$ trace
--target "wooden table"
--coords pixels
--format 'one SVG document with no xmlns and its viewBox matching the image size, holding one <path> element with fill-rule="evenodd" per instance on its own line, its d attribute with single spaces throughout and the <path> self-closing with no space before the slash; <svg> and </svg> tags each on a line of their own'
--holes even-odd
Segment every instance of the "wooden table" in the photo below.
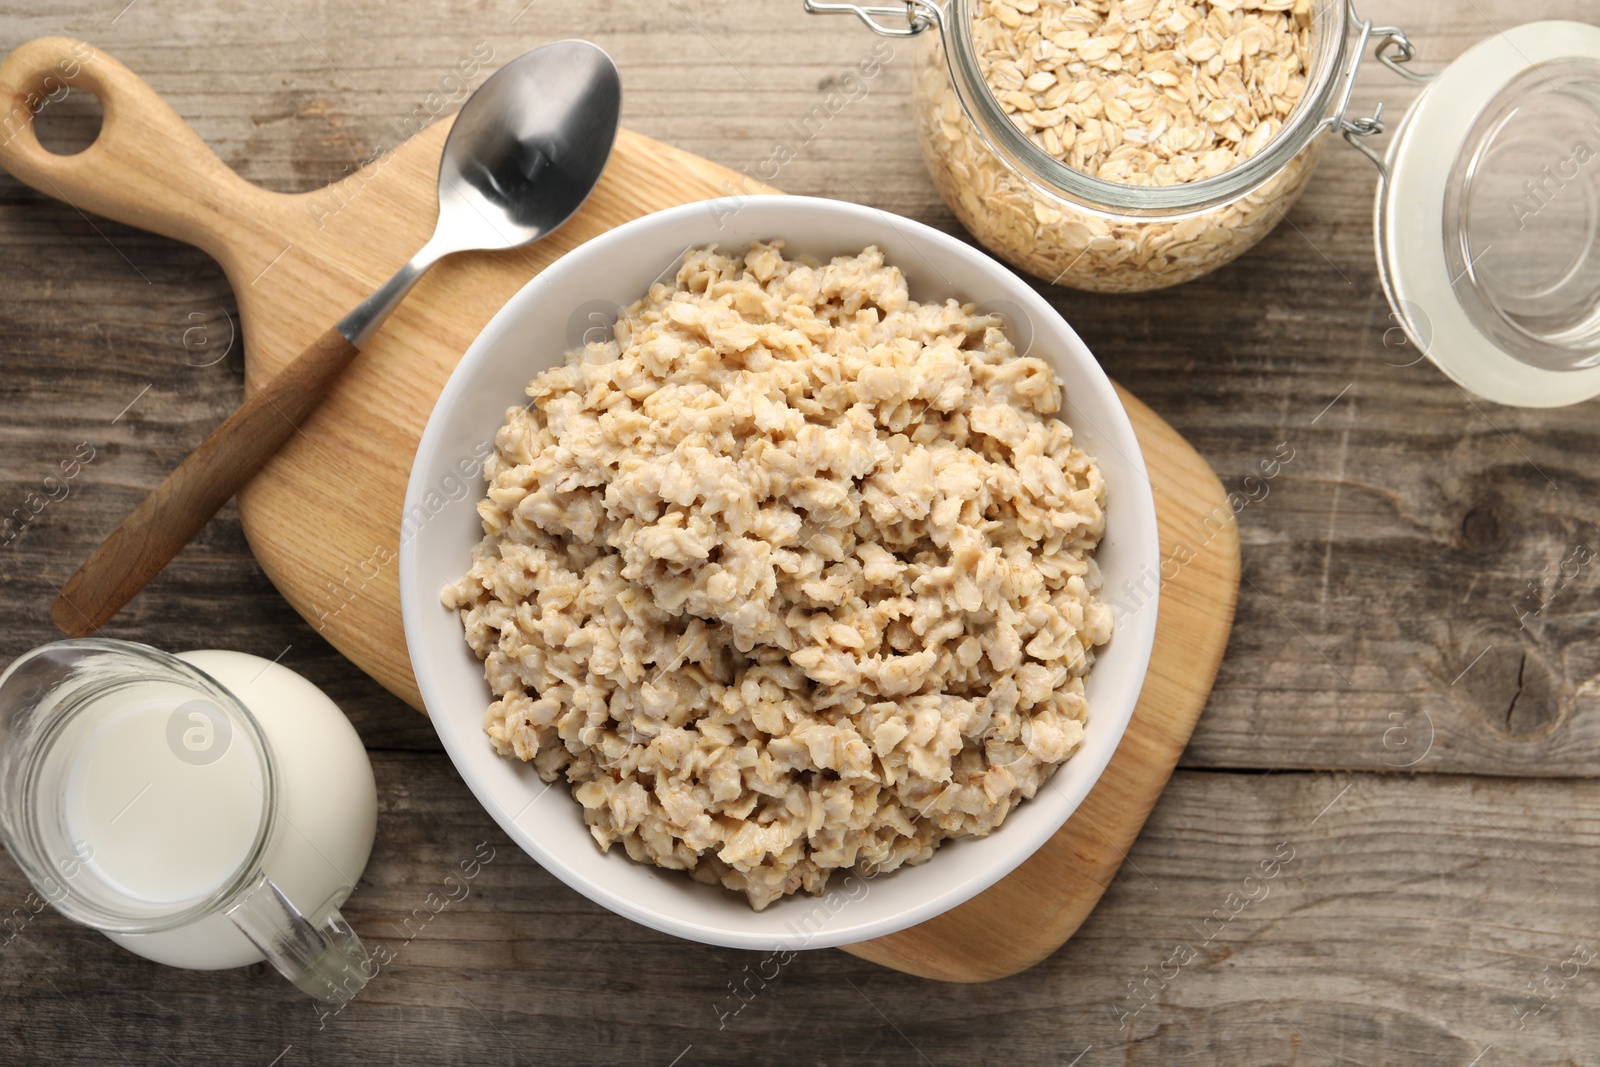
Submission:
<svg viewBox="0 0 1600 1067">
<path fill-rule="evenodd" d="M 1044 289 L 1115 375 L 1192 440 L 1232 489 L 1283 445 L 1294 458 L 1240 516 L 1245 575 L 1234 636 L 1210 705 L 1167 793 L 1098 911 L 1061 953 L 1026 974 L 981 987 L 942 986 L 895 974 L 833 950 L 800 955 L 747 1001 L 735 996 L 762 957 L 676 941 L 609 914 L 544 874 L 500 833 L 457 778 L 427 723 L 341 659 L 280 599 L 255 566 L 231 507 L 104 632 L 176 649 L 225 646 L 279 659 L 321 685 L 349 712 L 373 755 L 382 811 L 373 862 L 346 910 L 357 929 L 398 956 L 344 1013 L 326 1018 L 265 966 L 208 975 L 151 966 L 48 911 L 14 922 L 0 953 L 0 1063 L 188 1063 L 861 1064 L 1545 1064 L 1594 1062 L 1600 1042 L 1600 855 L 1583 851 L 1600 840 L 1600 628 L 1593 566 L 1540 603 L 1530 592 L 1581 544 L 1600 551 L 1596 407 L 1519 411 L 1472 399 L 1393 342 L 1371 250 L 1371 165 L 1335 144 L 1290 221 L 1234 266 L 1175 290 L 1131 298 Z M 19 0 L 0 0 L 0 51 L 48 32 L 86 37 L 140 72 L 244 177 L 284 192 L 318 187 L 394 140 L 394 122 L 454 107 L 450 68 L 487 46 L 496 64 L 547 39 L 583 35 L 610 49 L 624 72 L 628 126 L 732 166 L 754 166 L 877 40 L 850 20 L 806 17 L 797 2 L 502 0 L 343 6 L 306 0 L 68 3 L 43 16 Z M 0 512 L 22 505 L 85 442 L 94 457 L 0 554 L 1 659 L 54 638 L 47 610 L 57 587 L 104 532 L 240 399 L 240 349 L 228 345 L 234 301 L 217 267 L 195 250 L 90 217 L 0 177 Z M 907 99 L 910 49 L 902 43 L 867 97 L 847 105 L 773 180 L 790 191 L 862 200 L 956 231 L 921 167 Z M 1407 27 L 1427 69 L 1532 13 L 1513 0 L 1362 3 L 1364 14 Z M 496 851 L 467 900 L 448 906 L 409 940 L 401 922 L 483 841 Z M 1370 67 L 1355 95 L 1364 114 L 1381 98 L 1397 116 L 1415 90 Z M 93 130 L 91 110 L 77 93 L 45 112 L 64 141 Z M 28 916 L 26 882 L 0 863 L 0 910 Z M 1538 15 L 1593 20 L 1593 0 L 1551 0 Z M 1291 856 L 1273 881 L 1244 883 L 1263 860 Z"/>
</svg>

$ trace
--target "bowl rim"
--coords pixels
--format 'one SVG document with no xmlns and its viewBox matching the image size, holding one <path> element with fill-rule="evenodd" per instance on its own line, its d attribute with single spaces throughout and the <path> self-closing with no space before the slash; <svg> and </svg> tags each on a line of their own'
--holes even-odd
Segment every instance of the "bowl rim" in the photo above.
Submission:
<svg viewBox="0 0 1600 1067">
<path fill-rule="evenodd" d="M 1082 769 L 1070 790 L 1058 787 L 1063 763 L 1027 804 L 1035 804 L 1046 788 L 1062 796 L 1063 813 L 1025 837 L 1008 838 L 1009 850 L 993 862 L 887 918 L 832 923 L 796 944 L 796 938 L 715 926 L 639 904 L 574 868 L 527 830 L 491 796 L 490 784 L 473 772 L 469 742 L 483 737 L 480 725 L 470 739 L 447 726 L 432 708 L 445 706 L 432 646 L 424 640 L 421 611 L 438 606 L 438 595 L 418 588 L 419 537 L 401 537 L 399 557 L 400 600 L 407 651 L 420 695 L 450 760 L 481 806 L 519 847 L 564 884 L 609 910 L 657 931 L 712 945 L 755 950 L 838 947 L 901 931 L 959 906 L 1005 878 L 1034 855 L 1068 821 L 1100 779 L 1120 744 L 1146 681 L 1159 609 L 1159 588 L 1134 612 L 1129 682 L 1114 705 L 1102 696 L 1091 713 L 1114 735 L 1094 753 L 1076 752 L 1069 762 Z M 886 222 L 906 243 L 930 245 L 993 277 L 1009 299 L 1035 321 L 1052 322 L 1071 343 L 1062 357 L 1082 365 L 1091 395 L 1078 386 L 1072 404 L 1107 413 L 1095 432 L 1118 452 L 1143 484 L 1133 490 L 1118 486 L 1119 506 L 1129 507 L 1119 521 L 1149 533 L 1145 569 L 1159 575 L 1160 541 L 1148 471 L 1128 413 L 1102 367 L 1065 319 L 1027 283 L 1001 263 L 972 246 L 923 223 L 873 207 L 825 198 L 783 194 L 748 194 L 694 201 L 635 218 L 574 247 L 535 275 L 495 312 L 455 366 L 432 408 L 412 461 L 401 515 L 407 515 L 431 487 L 432 466 L 449 414 L 470 390 L 513 319 L 560 276 L 591 259 L 616 256 L 643 230 L 670 226 L 699 213 L 716 225 L 684 250 L 717 242 L 743 247 L 747 238 L 726 239 L 721 222 L 757 203 L 794 213 L 787 232 L 798 232 L 808 214 L 832 215 L 881 227 Z M 563 784 L 559 779 L 533 797 Z M 623 853 L 617 863 L 636 864 Z M 861 247 L 875 242 L 864 236 Z"/>
</svg>

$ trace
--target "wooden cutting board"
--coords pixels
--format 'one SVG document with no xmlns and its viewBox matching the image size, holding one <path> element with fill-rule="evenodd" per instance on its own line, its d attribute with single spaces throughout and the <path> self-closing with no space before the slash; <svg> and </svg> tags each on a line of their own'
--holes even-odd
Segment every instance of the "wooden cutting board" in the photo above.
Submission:
<svg viewBox="0 0 1600 1067">
<path fill-rule="evenodd" d="M 720 195 L 776 191 L 688 153 L 623 130 L 603 179 L 583 209 L 555 235 L 527 249 L 452 257 L 432 270 L 367 346 L 314 415 L 239 497 L 241 519 L 253 552 L 279 591 L 330 643 L 391 691 L 422 711 L 403 639 L 396 564 L 404 488 L 421 431 L 451 370 L 484 324 L 529 278 L 569 249 L 626 221 L 669 206 Z M 260 190 L 232 173 L 149 87 L 112 58 L 72 38 L 45 38 L 26 43 L 0 64 L 0 101 L 7 115 L 67 83 L 92 91 L 103 103 L 103 128 L 92 146 L 75 156 L 53 156 L 39 146 L 29 125 L 0 145 L 0 164 L 35 188 L 78 208 L 196 245 L 220 262 L 238 299 L 246 357 L 246 390 L 256 389 L 409 258 L 433 231 L 437 162 L 450 122 L 445 118 L 337 184 L 316 192 L 289 196 Z M 1166 565 L 1154 654 L 1141 699 L 1117 753 L 1078 813 L 1029 861 L 997 885 L 952 911 L 901 933 L 845 948 L 854 954 L 909 973 L 950 981 L 984 981 L 1014 973 L 1052 954 L 1079 927 L 1115 874 L 1169 776 L 1207 699 L 1231 626 L 1239 575 L 1237 534 L 1223 488 L 1202 458 L 1168 425 L 1124 390 L 1153 484 Z M 121 517 L 104 514 L 105 534 Z"/>
</svg>

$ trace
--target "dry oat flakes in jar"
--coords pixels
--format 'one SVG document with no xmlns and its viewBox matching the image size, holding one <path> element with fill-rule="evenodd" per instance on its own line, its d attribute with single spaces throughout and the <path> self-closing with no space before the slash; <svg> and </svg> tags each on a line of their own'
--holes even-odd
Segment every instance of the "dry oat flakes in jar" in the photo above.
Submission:
<svg viewBox="0 0 1600 1067">
<path fill-rule="evenodd" d="M 855 12 L 881 33 L 919 37 L 913 86 L 919 138 L 933 180 L 953 212 L 981 242 L 1007 262 L 1047 281 L 1089 290 L 1123 292 L 1155 289 L 1190 280 L 1235 259 L 1272 229 L 1304 188 L 1321 152 L 1323 131 L 1340 126 L 1353 72 L 1346 43 L 1350 15 L 1345 0 L 915 0 L 902 6 L 874 7 L 806 1 L 810 10 Z"/>
</svg>

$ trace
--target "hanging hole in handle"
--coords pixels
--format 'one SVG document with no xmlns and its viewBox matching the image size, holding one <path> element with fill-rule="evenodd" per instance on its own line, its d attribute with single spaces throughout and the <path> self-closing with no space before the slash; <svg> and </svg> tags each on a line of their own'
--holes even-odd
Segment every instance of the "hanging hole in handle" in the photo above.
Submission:
<svg viewBox="0 0 1600 1067">
<path fill-rule="evenodd" d="M 57 82 L 50 95 L 42 97 L 40 105 L 32 112 L 36 139 L 46 151 L 59 156 L 74 156 L 89 148 L 99 136 L 103 123 L 103 108 L 98 98 L 85 88 Z"/>
<path fill-rule="evenodd" d="M 9 146 L 20 137 L 29 136 L 48 154 L 60 157 L 79 155 L 95 143 L 104 128 L 105 117 L 100 95 L 104 90 L 100 76 L 88 65 L 96 54 L 94 47 L 82 41 L 46 39 L 18 48 L 16 56 L 37 45 L 47 49 L 39 69 L 28 71 L 11 88 L 12 105 L 0 118 L 0 147 Z M 72 45 L 70 53 L 62 54 L 65 45 Z"/>
</svg>

